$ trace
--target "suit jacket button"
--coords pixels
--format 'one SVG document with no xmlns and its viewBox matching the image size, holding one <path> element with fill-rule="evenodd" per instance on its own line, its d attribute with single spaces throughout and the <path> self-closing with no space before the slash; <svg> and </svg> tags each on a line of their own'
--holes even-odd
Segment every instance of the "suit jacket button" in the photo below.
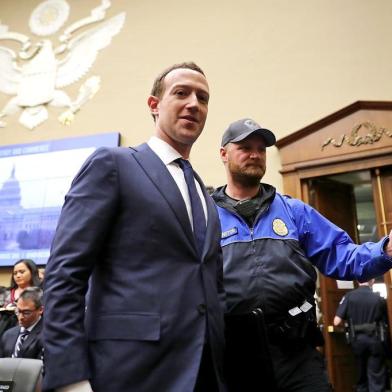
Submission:
<svg viewBox="0 0 392 392">
<path fill-rule="evenodd" d="M 197 307 L 198 312 L 203 315 L 206 313 L 206 305 L 204 304 L 199 304 Z"/>
</svg>

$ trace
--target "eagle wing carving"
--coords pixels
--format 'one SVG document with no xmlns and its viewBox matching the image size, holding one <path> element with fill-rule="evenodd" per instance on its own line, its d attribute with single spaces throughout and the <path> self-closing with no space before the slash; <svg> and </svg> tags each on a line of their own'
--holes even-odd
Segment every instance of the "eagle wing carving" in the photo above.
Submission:
<svg viewBox="0 0 392 392">
<path fill-rule="evenodd" d="M 67 45 L 69 52 L 63 60 L 58 61 L 57 75 L 55 84 L 58 89 L 69 85 L 75 82 L 84 76 L 89 70 L 96 59 L 98 52 L 110 44 L 112 37 L 119 33 L 125 21 L 125 11 L 111 18 L 106 22 L 95 28 L 90 29 L 74 38 L 69 41 Z"/>
<path fill-rule="evenodd" d="M 16 95 L 18 86 L 19 85 L 22 73 L 16 62 L 16 55 L 14 51 L 5 47 L 0 46 L 0 90 L 4 93 L 10 95 Z"/>
</svg>

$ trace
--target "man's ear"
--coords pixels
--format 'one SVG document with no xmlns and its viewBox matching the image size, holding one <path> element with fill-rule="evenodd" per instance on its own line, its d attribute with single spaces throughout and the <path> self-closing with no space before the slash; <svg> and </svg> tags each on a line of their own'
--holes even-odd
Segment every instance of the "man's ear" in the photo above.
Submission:
<svg viewBox="0 0 392 392">
<path fill-rule="evenodd" d="M 225 148 L 223 147 L 220 148 L 220 153 L 221 159 L 223 163 L 227 162 L 227 153 Z"/>
<path fill-rule="evenodd" d="M 159 98 L 151 95 L 148 99 L 147 102 L 150 109 L 150 112 L 154 118 L 157 116 L 158 116 L 158 112 Z"/>
</svg>

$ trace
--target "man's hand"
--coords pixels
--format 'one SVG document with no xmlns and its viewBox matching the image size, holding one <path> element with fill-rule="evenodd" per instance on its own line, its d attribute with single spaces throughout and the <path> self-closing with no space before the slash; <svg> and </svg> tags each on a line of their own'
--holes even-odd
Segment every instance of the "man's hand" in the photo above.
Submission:
<svg viewBox="0 0 392 392">
<path fill-rule="evenodd" d="M 56 389 L 56 392 L 93 392 L 89 381 L 87 380 L 85 380 L 80 382 L 63 387 Z"/>
<path fill-rule="evenodd" d="M 391 232 L 389 234 L 389 241 L 386 245 L 384 250 L 386 254 L 390 257 L 392 257 L 392 229 Z"/>
<path fill-rule="evenodd" d="M 336 315 L 335 316 L 333 322 L 334 326 L 338 326 L 342 324 L 343 323 L 343 319 Z"/>
</svg>

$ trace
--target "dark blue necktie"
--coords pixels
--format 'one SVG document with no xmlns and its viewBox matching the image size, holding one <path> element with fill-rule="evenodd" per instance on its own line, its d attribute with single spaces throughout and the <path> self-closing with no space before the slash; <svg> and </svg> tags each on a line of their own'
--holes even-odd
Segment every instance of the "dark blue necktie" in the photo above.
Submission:
<svg viewBox="0 0 392 392">
<path fill-rule="evenodd" d="M 184 176 L 188 189 L 191 204 L 193 223 L 193 229 L 194 235 L 199 253 L 201 256 L 203 248 L 205 239 L 206 229 L 206 221 L 203 208 L 202 203 L 196 188 L 193 169 L 189 161 L 179 158 L 175 160 L 179 165 L 182 170 L 183 170 Z"/>
<path fill-rule="evenodd" d="M 30 332 L 28 330 L 24 330 L 23 332 L 21 331 L 18 337 L 17 341 L 15 345 L 14 352 L 11 356 L 15 358 L 19 357 L 24 341 L 26 340 Z"/>
</svg>

